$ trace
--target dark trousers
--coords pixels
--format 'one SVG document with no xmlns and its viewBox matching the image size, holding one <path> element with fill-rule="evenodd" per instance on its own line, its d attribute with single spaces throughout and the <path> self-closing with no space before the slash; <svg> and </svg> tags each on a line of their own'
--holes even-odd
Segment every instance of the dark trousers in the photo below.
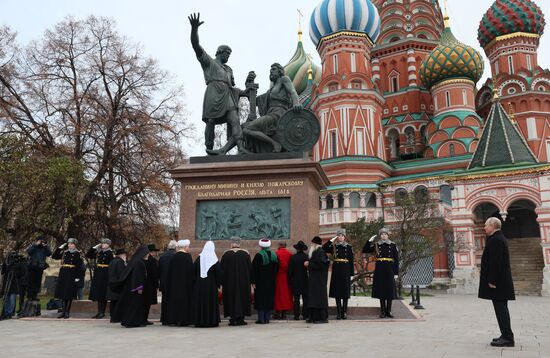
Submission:
<svg viewBox="0 0 550 358">
<path fill-rule="evenodd" d="M 302 317 L 306 320 L 308 315 L 307 312 L 307 291 L 306 293 L 298 294 L 294 294 L 293 297 L 293 305 L 294 317 L 298 317 L 300 316 L 300 312 L 301 310 Z M 300 311 L 300 297 L 302 300 L 302 308 Z"/>
<path fill-rule="evenodd" d="M 271 310 L 258 310 L 258 322 L 263 323 L 270 323 L 271 315 Z"/>
<path fill-rule="evenodd" d="M 40 293 L 43 273 L 44 270 L 31 267 L 29 267 L 28 272 L 28 284 L 27 297 L 32 300 L 36 300 L 39 293 Z"/>
<path fill-rule="evenodd" d="M 512 341 L 514 341 L 514 335 L 511 328 L 510 317 L 508 306 L 508 301 L 492 300 L 496 316 L 500 330 L 502 338 Z"/>
</svg>

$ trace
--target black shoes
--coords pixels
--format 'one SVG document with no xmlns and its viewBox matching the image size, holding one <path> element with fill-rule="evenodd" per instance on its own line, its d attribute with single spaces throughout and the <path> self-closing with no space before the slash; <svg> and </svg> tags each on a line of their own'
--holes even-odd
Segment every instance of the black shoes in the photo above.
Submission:
<svg viewBox="0 0 550 358">
<path fill-rule="evenodd" d="M 496 347 L 514 347 L 515 345 L 514 341 L 513 340 L 509 340 L 502 338 L 498 338 L 500 339 L 494 340 L 490 343 L 491 346 Z"/>
<path fill-rule="evenodd" d="M 385 317 L 390 318 L 394 318 L 394 316 L 390 313 L 392 312 L 387 312 L 385 316 Z"/>
</svg>

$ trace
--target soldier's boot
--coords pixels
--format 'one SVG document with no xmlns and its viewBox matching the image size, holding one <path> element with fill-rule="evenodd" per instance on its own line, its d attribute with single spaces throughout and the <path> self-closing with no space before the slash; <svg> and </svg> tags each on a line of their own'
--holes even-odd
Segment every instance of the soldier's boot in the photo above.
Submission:
<svg viewBox="0 0 550 358">
<path fill-rule="evenodd" d="M 347 318 L 347 317 L 348 299 L 343 299 L 343 308 L 342 310 L 341 319 L 346 320 Z"/>
<path fill-rule="evenodd" d="M 72 300 L 68 300 L 65 302 L 67 302 L 65 306 L 65 310 L 63 318 L 66 319 L 68 319 L 70 316 L 70 311 L 72 303 Z"/>
<path fill-rule="evenodd" d="M 391 312 L 392 304 L 392 300 L 386 300 L 386 312 L 385 316 L 389 318 L 394 318 L 394 317 Z"/>
<path fill-rule="evenodd" d="M 65 317 L 65 313 L 67 305 L 67 300 L 63 300 L 63 307 L 62 311 L 58 316 L 57 318 L 63 318 Z"/>
<path fill-rule="evenodd" d="M 336 299 L 337 316 L 336 319 L 339 320 L 341 319 L 342 315 L 342 304 L 340 299 Z"/>
</svg>

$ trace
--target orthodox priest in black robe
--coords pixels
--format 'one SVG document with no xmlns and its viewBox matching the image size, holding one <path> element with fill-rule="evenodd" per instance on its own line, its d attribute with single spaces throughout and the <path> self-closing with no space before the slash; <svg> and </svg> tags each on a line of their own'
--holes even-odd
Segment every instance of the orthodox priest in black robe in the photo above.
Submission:
<svg viewBox="0 0 550 358">
<path fill-rule="evenodd" d="M 308 319 L 307 318 L 308 285 L 308 275 L 307 268 L 305 264 L 309 259 L 309 258 L 306 252 L 308 248 L 303 241 L 300 240 L 297 244 L 293 246 L 296 250 L 296 253 L 290 259 L 288 270 L 288 282 L 293 294 L 293 298 L 294 320 L 300 320 L 300 297 L 302 300 L 302 308 L 301 313 L 304 320 Z"/>
<path fill-rule="evenodd" d="M 161 309 L 161 314 L 160 321 L 165 322 L 164 315 L 167 311 L 165 306 L 168 299 L 166 293 L 165 287 L 167 280 L 168 272 L 171 259 L 175 254 L 177 247 L 177 243 L 175 240 L 171 240 L 168 245 L 167 251 L 163 253 L 159 259 L 159 286 L 159 290 L 162 294 Z"/>
<path fill-rule="evenodd" d="M 278 270 L 278 260 L 276 254 L 270 251 L 271 241 L 267 239 L 263 239 L 259 241 L 261 249 L 255 256 L 252 263 L 251 282 L 254 286 L 254 301 L 255 307 L 258 312 L 258 317 L 257 324 L 269 324 L 271 317 L 271 313 L 274 307 L 276 278 Z"/>
<path fill-rule="evenodd" d="M 205 245 L 201 253 L 194 263 L 195 281 L 192 306 L 193 308 L 193 322 L 196 327 L 219 327 L 220 319 L 218 292 L 222 282 L 222 270 L 215 252 L 215 246 L 212 241 L 208 241 Z"/>
<path fill-rule="evenodd" d="M 105 318 L 105 312 L 107 305 L 107 292 L 109 281 L 109 264 L 114 257 L 113 252 L 110 247 L 111 243 L 111 239 L 103 238 L 101 243 L 91 248 L 87 252 L 86 257 L 95 263 L 93 273 L 93 277 L 91 281 L 89 297 L 90 301 L 97 301 L 98 309 L 97 314 L 91 318 L 100 319 Z"/>
<path fill-rule="evenodd" d="M 229 326 L 237 326 L 246 325 L 245 316 L 251 316 L 250 285 L 251 259 L 248 251 L 240 248 L 240 238 L 236 237 L 231 237 L 231 250 L 226 251 L 222 257 L 220 262 L 223 273 L 223 293 L 224 317 L 230 317 L 229 322 Z"/>
<path fill-rule="evenodd" d="M 320 237 L 317 236 L 313 238 L 309 251 L 309 260 L 307 264 L 309 273 L 308 292 L 308 323 L 328 323 L 328 300 L 327 289 L 328 271 L 330 262 L 325 252 L 322 247 L 322 241 Z"/>
<path fill-rule="evenodd" d="M 140 246 L 133 255 L 125 271 L 121 284 L 120 297 L 116 310 L 120 312 L 121 318 L 121 325 L 128 328 L 139 327 L 145 327 L 147 324 L 147 319 L 144 314 L 145 311 L 146 301 L 144 288 L 147 280 L 147 271 L 145 262 L 145 258 L 149 255 L 149 249 L 145 246 Z M 118 281 L 110 286 L 116 291 L 118 290 Z"/>
<path fill-rule="evenodd" d="M 187 251 L 190 244 L 190 240 L 181 240 L 176 243 L 178 251 L 171 257 L 163 289 L 161 321 L 163 325 L 187 326 L 193 323 L 192 316 L 192 302 L 195 276 L 194 273 L 194 266 L 192 257 Z"/>
<path fill-rule="evenodd" d="M 126 268 L 126 251 L 123 249 L 117 249 L 115 252 L 115 257 L 109 264 L 108 272 L 109 280 L 109 286 L 107 290 L 107 298 L 110 302 L 110 323 L 120 323 L 121 319 L 120 310 L 117 309 L 118 304 L 120 297 L 120 293 L 112 290 L 111 285 L 121 281 L 125 272 Z"/>
<path fill-rule="evenodd" d="M 159 275 L 158 262 L 155 256 L 158 252 L 160 250 L 156 248 L 155 244 L 148 245 L 149 254 L 145 261 L 145 264 L 147 272 L 147 278 L 145 282 L 144 290 L 145 306 L 144 315 L 148 325 L 154 324 L 148 320 L 151 305 L 154 305 L 158 303 Z"/>
</svg>

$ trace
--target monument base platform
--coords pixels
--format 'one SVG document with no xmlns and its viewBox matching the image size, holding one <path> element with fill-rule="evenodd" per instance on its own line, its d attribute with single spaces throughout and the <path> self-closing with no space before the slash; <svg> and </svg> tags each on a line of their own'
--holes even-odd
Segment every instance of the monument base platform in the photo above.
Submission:
<svg viewBox="0 0 550 358">
<path fill-rule="evenodd" d="M 249 155 L 198 157 L 191 158 L 190 162 L 171 171 L 172 177 L 181 183 L 180 219 L 179 238 L 191 240 L 190 253 L 195 257 L 202 249 L 204 243 L 210 240 L 215 241 L 217 254 L 221 255 L 230 248 L 229 239 L 234 236 L 242 238 L 241 247 L 247 250 L 253 255 L 259 250 L 258 239 L 269 238 L 273 243 L 272 248 L 277 249 L 277 241 L 285 241 L 289 249 L 301 239 L 308 244 L 313 237 L 319 234 L 319 192 L 327 186 L 329 182 L 319 163 L 311 161 L 305 153 L 268 153 Z"/>
<path fill-rule="evenodd" d="M 368 320 L 377 319 L 380 312 L 378 300 L 369 297 L 357 296 L 352 296 L 349 301 L 348 308 L 348 319 L 353 320 Z M 71 309 L 71 318 L 80 319 L 89 319 L 97 313 L 97 303 L 89 300 L 73 301 Z M 392 313 L 396 320 L 416 320 L 421 318 L 408 304 L 408 300 L 393 300 Z M 160 317 L 160 303 L 151 307 L 149 318 L 157 321 Z M 49 319 L 56 318 L 58 314 L 57 310 L 48 311 L 44 309 L 42 316 L 29 318 L 27 319 L 47 318 Z M 335 299 L 329 299 L 329 320 L 334 320 L 336 314 Z M 288 321 L 293 321 L 293 315 L 290 310 L 286 316 Z M 253 315 L 247 319 L 253 321 L 257 318 L 253 309 Z M 220 304 L 220 314 L 223 321 L 223 306 Z M 105 321 L 109 319 L 109 312 L 107 308 Z"/>
</svg>

